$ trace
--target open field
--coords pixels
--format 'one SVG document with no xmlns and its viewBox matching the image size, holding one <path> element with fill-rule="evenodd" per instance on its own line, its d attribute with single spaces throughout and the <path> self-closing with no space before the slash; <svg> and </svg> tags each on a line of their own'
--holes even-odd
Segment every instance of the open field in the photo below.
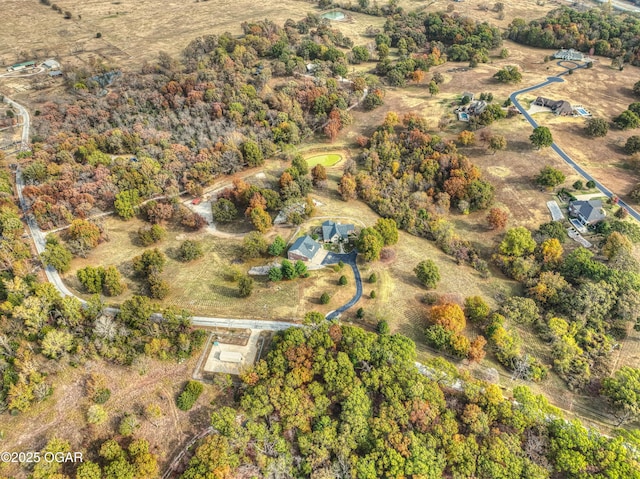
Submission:
<svg viewBox="0 0 640 479">
<path fill-rule="evenodd" d="M 267 2 L 216 0 L 196 2 L 169 1 L 153 0 L 123 0 L 115 2 L 104 0 L 63 0 L 55 2 L 62 10 L 72 12 L 72 18 L 67 20 L 61 15 L 36 1 L 3 0 L 3 27 L 0 31 L 0 64 L 11 64 L 23 58 L 42 58 L 53 56 L 72 62 L 71 56 L 86 63 L 92 57 L 134 67 L 142 61 L 156 58 L 160 50 L 176 56 L 195 38 L 203 35 L 224 33 L 241 34 L 241 22 L 268 19 L 282 25 L 286 19 L 300 20 L 310 13 L 322 13 L 314 4 L 298 0 L 284 0 L 276 2 Z M 350 12 L 350 20 L 336 23 L 345 34 L 353 38 L 356 43 L 365 42 L 361 36 L 368 25 L 383 26 L 384 19 Z M 101 38 L 96 38 L 97 33 L 101 33 Z"/>
<path fill-rule="evenodd" d="M 84 452 L 86 458 L 87 449 L 93 449 L 103 441 L 112 437 L 124 413 L 135 413 L 140 424 L 135 436 L 149 440 L 151 452 L 158 455 L 161 472 L 169 461 L 192 436 L 209 426 L 210 421 L 206 406 L 213 400 L 222 406 L 227 401 L 215 386 L 206 386 L 194 409 L 185 413 L 176 408 L 175 399 L 181 390 L 184 382 L 191 375 L 200 354 L 196 354 L 190 359 L 180 364 L 141 358 L 133 366 L 121 367 L 102 361 L 87 361 L 76 368 L 68 367 L 62 368 L 55 360 L 45 364 L 45 368 L 58 370 L 54 381 L 55 385 L 52 396 L 23 414 L 15 416 L 4 414 L 1 429 L 4 434 L 2 444 L 4 450 L 13 451 L 40 450 L 51 437 L 64 438 L 71 443 L 71 450 Z M 87 408 L 93 403 L 86 397 L 85 383 L 91 372 L 104 375 L 112 396 L 104 405 L 109 417 L 106 423 L 96 426 L 87 425 L 85 417 Z M 154 403 L 162 410 L 162 416 L 152 422 L 143 416 L 144 407 Z M 25 477 L 25 469 L 11 469 L 12 464 L 0 464 L 0 476 Z"/>
</svg>

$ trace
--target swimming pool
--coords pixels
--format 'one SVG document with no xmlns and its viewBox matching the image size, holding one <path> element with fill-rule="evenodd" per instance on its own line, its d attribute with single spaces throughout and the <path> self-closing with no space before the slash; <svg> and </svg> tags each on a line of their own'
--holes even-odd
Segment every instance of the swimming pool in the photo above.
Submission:
<svg viewBox="0 0 640 479">
<path fill-rule="evenodd" d="M 339 11 L 332 11 L 321 15 L 322 18 L 326 18 L 330 20 L 333 20 L 340 21 L 345 19 L 345 15 L 343 12 Z"/>
<path fill-rule="evenodd" d="M 575 110 L 579 115 L 584 116 L 591 116 L 591 115 L 588 111 L 583 108 L 576 108 Z"/>
<path fill-rule="evenodd" d="M 464 121 L 469 121 L 469 115 L 465 112 L 461 112 L 458 114 L 459 120 Z"/>
</svg>

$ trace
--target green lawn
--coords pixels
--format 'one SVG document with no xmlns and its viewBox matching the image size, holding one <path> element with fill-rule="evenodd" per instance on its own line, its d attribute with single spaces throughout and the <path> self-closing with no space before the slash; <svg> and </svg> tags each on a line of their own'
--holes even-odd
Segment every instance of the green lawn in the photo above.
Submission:
<svg viewBox="0 0 640 479">
<path fill-rule="evenodd" d="M 322 155 L 317 155 L 306 159 L 309 167 L 311 168 L 319 164 L 320 164 L 326 167 L 331 167 L 338 163 L 338 162 L 342 160 L 342 156 L 338 154 L 326 154 Z"/>
</svg>

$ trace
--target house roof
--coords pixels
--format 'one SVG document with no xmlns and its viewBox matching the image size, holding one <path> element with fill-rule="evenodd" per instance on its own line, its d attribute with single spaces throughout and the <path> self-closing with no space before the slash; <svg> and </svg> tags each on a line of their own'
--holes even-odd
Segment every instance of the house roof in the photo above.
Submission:
<svg viewBox="0 0 640 479">
<path fill-rule="evenodd" d="M 602 208 L 602 200 L 591 200 L 585 201 L 578 200 L 571 203 L 572 210 L 577 214 L 580 214 L 588 223 L 599 221 L 605 218 L 606 214 Z"/>
<path fill-rule="evenodd" d="M 314 240 L 310 236 L 306 235 L 299 238 L 293 243 L 289 250 L 289 253 L 295 253 L 305 257 L 311 259 L 316 255 L 321 248 L 321 245 Z"/>
<path fill-rule="evenodd" d="M 537 97 L 534 104 L 550 108 L 553 112 L 557 114 L 564 113 L 571 113 L 573 110 L 573 108 L 569 102 L 565 100 L 561 100 L 557 101 L 542 97 Z"/>
<path fill-rule="evenodd" d="M 327 220 L 322 225 L 322 230 L 323 238 L 325 241 L 333 238 L 336 234 L 343 238 L 347 238 L 349 234 L 355 230 L 354 225 L 350 224 L 342 224 Z"/>
<path fill-rule="evenodd" d="M 43 62 L 42 65 L 49 69 L 58 69 L 60 66 L 59 62 L 53 59 L 48 59 Z"/>
</svg>

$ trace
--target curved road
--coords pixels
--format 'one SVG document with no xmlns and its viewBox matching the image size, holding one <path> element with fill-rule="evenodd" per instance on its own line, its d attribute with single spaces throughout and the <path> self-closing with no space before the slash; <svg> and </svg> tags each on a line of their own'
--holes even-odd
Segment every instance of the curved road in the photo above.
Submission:
<svg viewBox="0 0 640 479">
<path fill-rule="evenodd" d="M 514 106 L 518 109 L 531 125 L 534 128 L 538 127 L 538 124 L 524 108 L 517 99 L 519 95 L 542 88 L 552 83 L 557 83 L 564 82 L 563 76 L 574 70 L 582 68 L 586 68 L 586 64 L 582 65 L 572 61 L 560 61 L 556 63 L 567 70 L 560 73 L 556 76 L 548 77 L 546 81 L 533 86 L 522 89 L 512 93 L 509 97 Z M 610 198 L 617 196 L 588 173 L 580 166 L 554 142 L 551 147 L 565 162 L 588 181 L 593 181 L 598 189 L 606 196 Z M 632 217 L 640 222 L 640 214 L 630 206 L 623 201 L 619 199 L 617 204 L 627 209 Z M 570 64 L 574 66 L 565 66 L 565 64 Z"/>
<path fill-rule="evenodd" d="M 23 125 L 21 143 L 21 150 L 27 149 L 29 143 L 30 121 L 30 117 L 28 112 L 26 108 L 5 96 L 4 97 L 4 102 L 18 109 L 20 114 L 23 118 Z"/>
<path fill-rule="evenodd" d="M 337 309 L 328 313 L 325 318 L 329 320 L 336 319 L 344 312 L 351 308 L 358 302 L 362 295 L 363 289 L 361 275 L 357 266 L 357 251 L 355 250 L 348 254 L 328 253 L 322 263 L 324 265 L 338 264 L 341 261 L 350 266 L 354 274 L 356 286 L 356 292 L 353 298 L 344 305 Z"/>
</svg>

